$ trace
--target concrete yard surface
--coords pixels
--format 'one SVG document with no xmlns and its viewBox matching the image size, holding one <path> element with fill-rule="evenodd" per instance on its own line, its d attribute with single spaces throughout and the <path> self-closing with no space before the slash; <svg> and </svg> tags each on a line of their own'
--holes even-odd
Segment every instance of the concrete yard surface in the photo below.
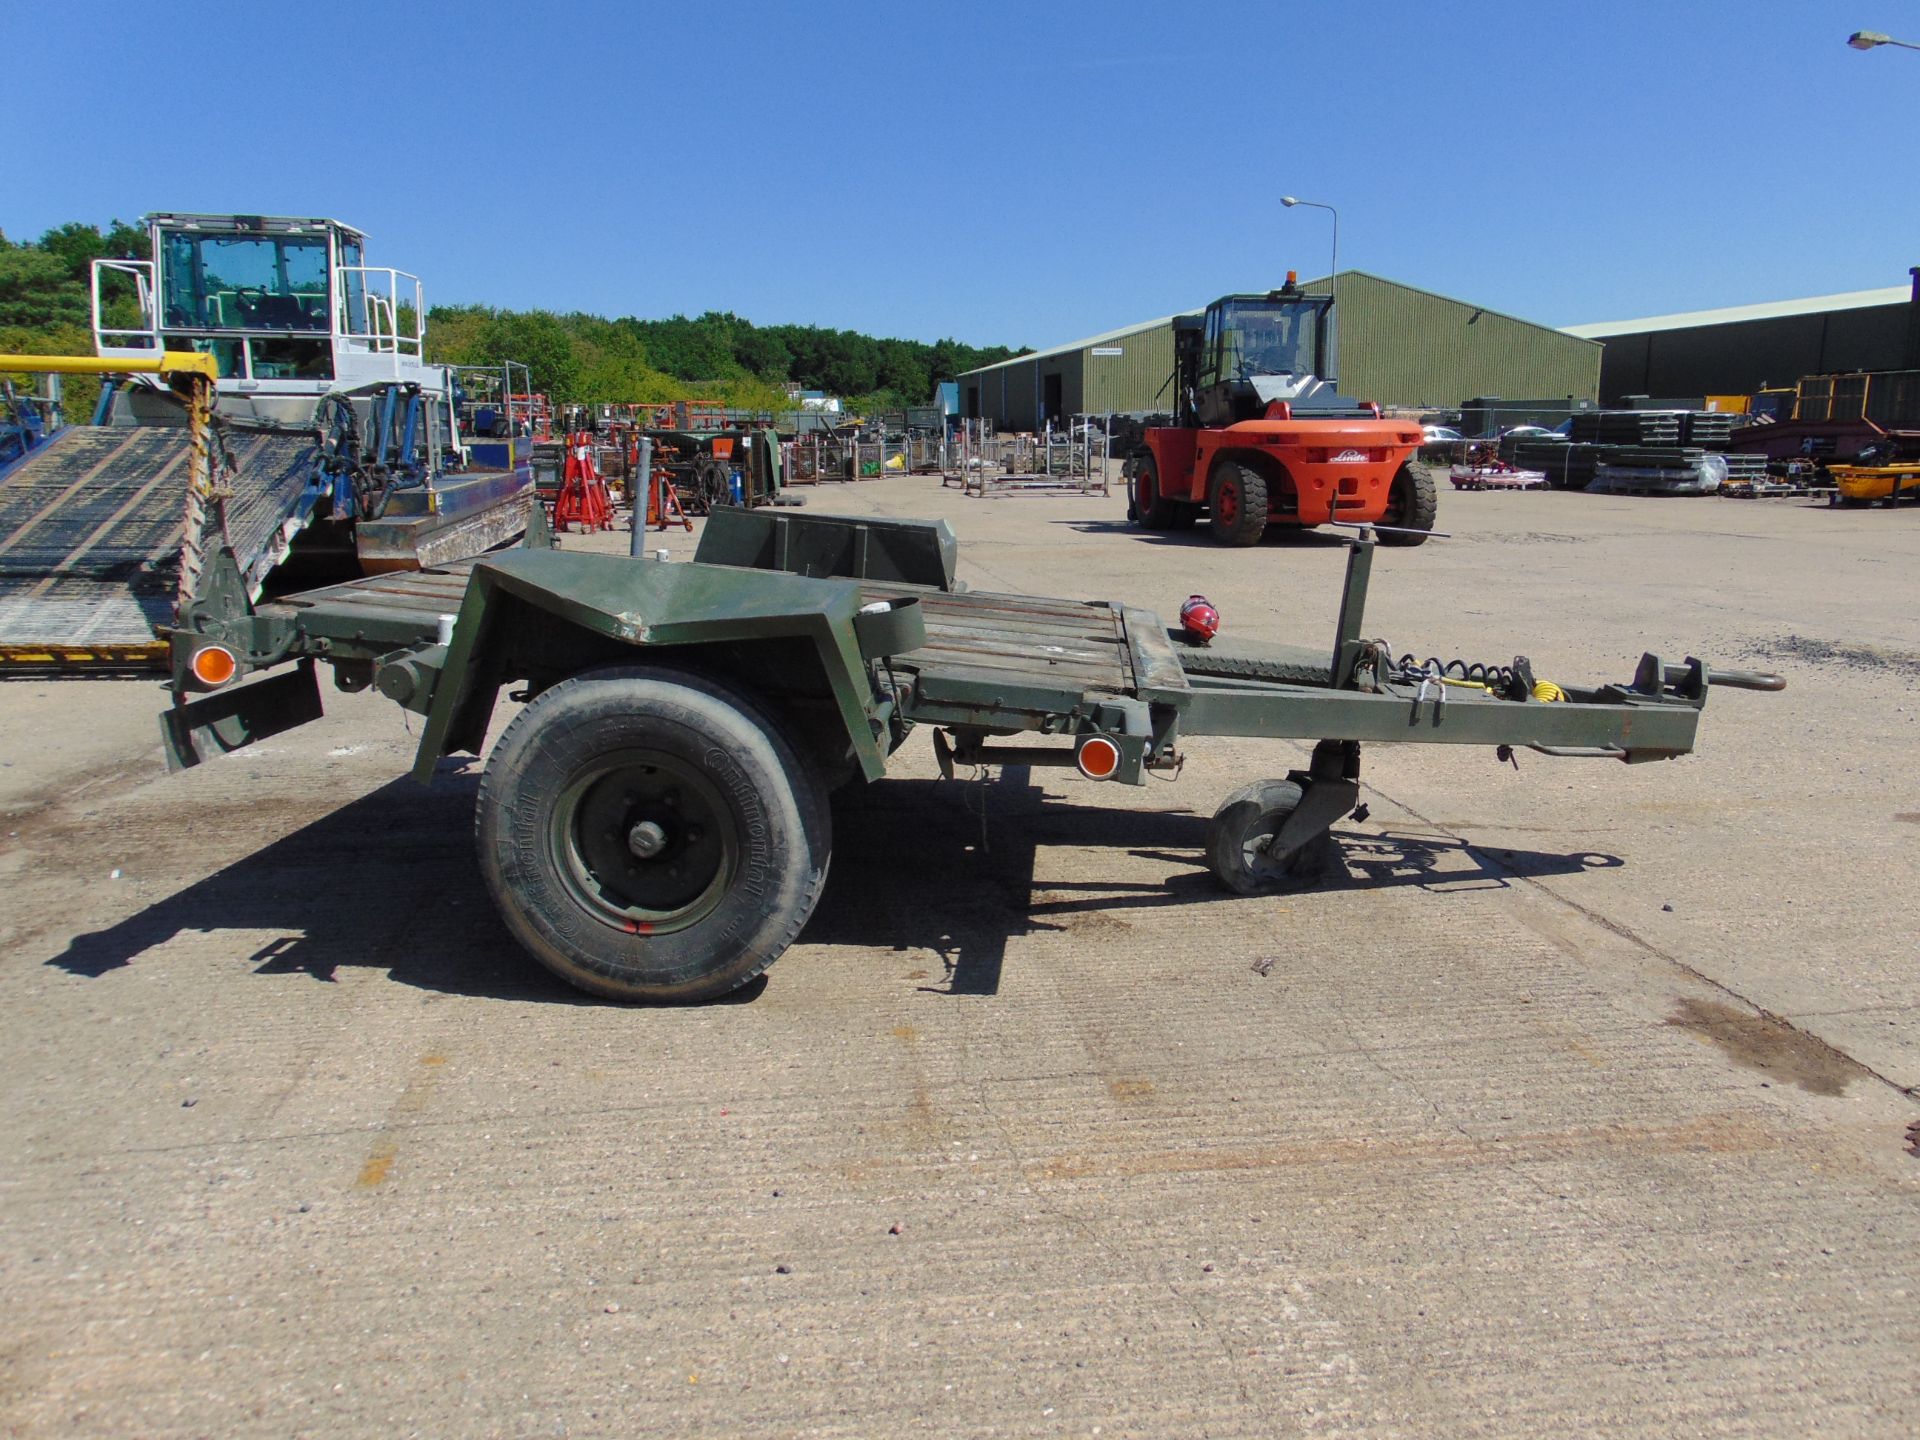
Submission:
<svg viewBox="0 0 1920 1440">
<path fill-rule="evenodd" d="M 1785 693 L 1714 692 L 1694 756 L 1636 767 L 1436 746 L 1372 747 L 1362 770 L 1367 819 L 1340 823 L 1341 868 L 1298 894 L 1231 899 L 1200 863 L 1206 818 L 1237 785 L 1304 763 L 1304 745 L 1196 739 L 1178 783 L 1101 787 L 1065 770 L 1011 768 L 944 783 L 918 735 L 884 783 L 842 797 L 827 894 L 797 945 L 758 983 L 727 1002 L 682 1010 L 598 1004 L 552 980 L 508 939 L 471 853 L 478 760 L 449 759 L 431 789 L 404 778 L 419 726 L 377 696 L 329 694 L 326 719 L 190 773 L 164 773 L 152 681 L 0 684 L 0 1008 L 0 1435 L 1204 1436 L 1915 1435 L 1920 1422 L 1920 1032 L 1914 997 L 1920 928 L 1920 511 L 1831 510 L 1802 502 L 1443 493 L 1443 541 L 1378 555 L 1366 633 L 1414 655 L 1532 662 L 1548 680 L 1628 680 L 1642 650 L 1783 673 Z M 811 510 L 948 517 L 974 586 L 1143 604 L 1170 618 L 1192 592 L 1214 600 L 1229 634 L 1330 644 L 1345 551 L 1333 536 L 1272 538 L 1247 551 L 1126 525 L 1123 497 L 969 499 L 924 477 L 808 489 Z M 652 538 L 684 559 L 695 536 Z"/>
</svg>

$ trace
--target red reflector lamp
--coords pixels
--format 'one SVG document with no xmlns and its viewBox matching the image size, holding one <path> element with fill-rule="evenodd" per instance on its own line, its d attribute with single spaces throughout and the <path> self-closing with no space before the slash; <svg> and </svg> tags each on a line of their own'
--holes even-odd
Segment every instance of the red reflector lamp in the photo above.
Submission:
<svg viewBox="0 0 1920 1440">
<path fill-rule="evenodd" d="M 1206 644 L 1218 633 L 1220 626 L 1219 613 L 1203 595 L 1192 595 L 1179 611 L 1180 622 L 1189 639 L 1198 644 Z"/>
<path fill-rule="evenodd" d="M 1116 773 L 1120 762 L 1120 752 L 1116 744 L 1105 736 L 1095 735 L 1081 742 L 1076 752 L 1076 764 L 1081 773 L 1091 780 L 1104 780 L 1110 778 Z"/>
<path fill-rule="evenodd" d="M 189 668 L 196 681 L 211 689 L 223 686 L 234 678 L 238 670 L 237 658 L 232 651 L 223 646 L 215 644 L 202 647 L 194 653 L 189 664 Z"/>
</svg>

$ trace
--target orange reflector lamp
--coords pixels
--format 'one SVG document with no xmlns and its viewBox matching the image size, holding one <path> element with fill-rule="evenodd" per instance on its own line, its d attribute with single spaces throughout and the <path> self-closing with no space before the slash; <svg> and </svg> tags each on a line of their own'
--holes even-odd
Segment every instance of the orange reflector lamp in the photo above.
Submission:
<svg viewBox="0 0 1920 1440">
<path fill-rule="evenodd" d="M 1103 736 L 1096 735 L 1088 738 L 1079 745 L 1076 754 L 1076 764 L 1081 773 L 1090 779 L 1103 780 L 1111 778 L 1117 771 L 1120 760 L 1120 751 L 1113 741 Z"/>
<path fill-rule="evenodd" d="M 189 667 L 195 679 L 209 688 L 217 688 L 231 681 L 239 671 L 237 659 L 233 652 L 222 645 L 215 644 L 199 648 L 192 657 Z"/>
</svg>

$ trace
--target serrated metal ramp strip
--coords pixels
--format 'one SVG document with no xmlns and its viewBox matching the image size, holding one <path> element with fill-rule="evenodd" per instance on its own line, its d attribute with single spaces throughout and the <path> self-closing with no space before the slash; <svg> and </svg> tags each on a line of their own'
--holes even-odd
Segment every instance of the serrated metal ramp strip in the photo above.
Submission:
<svg viewBox="0 0 1920 1440">
<path fill-rule="evenodd" d="M 0 644 L 8 653 L 38 647 L 60 652 L 154 644 L 158 628 L 172 623 L 190 440 L 185 427 L 74 427 L 65 431 L 0 479 Z M 227 442 L 236 462 L 228 505 L 228 534 L 244 569 L 256 583 L 304 518 L 303 503 L 316 452 L 309 435 L 230 429 Z"/>
</svg>

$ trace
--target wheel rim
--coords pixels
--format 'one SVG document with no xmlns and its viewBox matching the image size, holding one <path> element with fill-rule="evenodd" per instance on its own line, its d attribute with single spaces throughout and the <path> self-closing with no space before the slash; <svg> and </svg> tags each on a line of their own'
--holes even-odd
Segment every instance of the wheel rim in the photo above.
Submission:
<svg viewBox="0 0 1920 1440">
<path fill-rule="evenodd" d="M 714 784 L 686 761 L 658 752 L 632 749 L 599 757 L 567 783 L 553 811 L 549 834 L 556 876 L 578 905 L 600 922 L 632 934 L 669 933 L 697 923 L 718 907 L 738 870 L 740 839 L 732 811 Z"/>
<path fill-rule="evenodd" d="M 1237 484 L 1229 480 L 1221 483 L 1216 504 L 1217 518 L 1225 526 L 1230 527 L 1236 524 L 1240 509 L 1240 503 Z"/>
<path fill-rule="evenodd" d="M 1288 815 L 1282 814 L 1275 817 L 1268 817 L 1254 830 L 1243 837 L 1241 848 L 1243 862 L 1249 874 L 1259 879 L 1268 881 L 1289 877 L 1294 873 L 1290 863 L 1294 855 L 1294 851 L 1284 851 L 1276 856 L 1272 847 Z"/>
<path fill-rule="evenodd" d="M 1142 470 L 1136 476 L 1135 482 L 1136 492 L 1136 510 L 1143 515 L 1154 506 L 1158 499 L 1156 483 L 1151 471 Z"/>
</svg>

